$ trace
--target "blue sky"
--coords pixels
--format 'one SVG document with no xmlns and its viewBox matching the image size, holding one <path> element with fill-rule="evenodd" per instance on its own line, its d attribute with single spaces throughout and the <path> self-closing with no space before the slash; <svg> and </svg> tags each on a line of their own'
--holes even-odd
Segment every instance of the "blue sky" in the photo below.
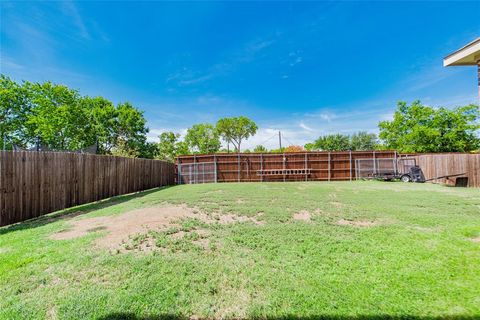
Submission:
<svg viewBox="0 0 480 320">
<path fill-rule="evenodd" d="M 452 106 L 475 102 L 477 96 L 476 69 L 467 67 L 443 68 L 442 58 L 480 35 L 480 2 L 300 2 L 98 2 L 0 2 L 1 13 L 0 72 L 18 80 L 40 81 L 51 80 L 75 88 L 85 95 L 101 95 L 115 102 L 129 101 L 144 111 L 150 128 L 150 139 L 154 139 L 163 130 L 182 132 L 194 123 L 213 122 L 222 116 L 247 115 L 260 125 L 259 133 L 245 144 L 247 148 L 263 142 L 270 147 L 275 147 L 276 139 L 265 141 L 281 129 L 288 143 L 303 144 L 325 133 L 349 133 L 360 130 L 376 132 L 378 121 L 391 118 L 397 101 L 419 99 L 428 104 Z"/>
</svg>

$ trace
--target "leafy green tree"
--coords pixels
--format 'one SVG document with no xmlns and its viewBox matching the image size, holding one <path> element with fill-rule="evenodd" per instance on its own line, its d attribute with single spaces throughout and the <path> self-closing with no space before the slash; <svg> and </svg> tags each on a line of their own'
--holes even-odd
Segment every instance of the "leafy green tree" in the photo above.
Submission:
<svg viewBox="0 0 480 320">
<path fill-rule="evenodd" d="M 146 141 L 143 145 L 141 145 L 138 153 L 138 157 L 143 158 L 150 159 L 154 159 L 156 158 L 158 154 L 157 143 L 153 142 Z"/>
<path fill-rule="evenodd" d="M 315 149 L 315 144 L 313 143 L 308 143 L 304 145 L 305 150 L 308 151 L 314 151 Z"/>
<path fill-rule="evenodd" d="M 320 136 L 314 143 L 314 147 L 316 150 L 329 151 L 344 151 L 352 149 L 351 148 L 349 135 L 337 134 L 329 134 L 331 135 Z"/>
<path fill-rule="evenodd" d="M 185 155 L 190 153 L 187 144 L 183 141 L 179 141 L 180 137 L 180 134 L 171 132 L 163 132 L 159 137 L 160 140 L 157 147 L 158 151 L 156 158 L 159 159 L 173 162 L 177 156 L 181 155 Z"/>
<path fill-rule="evenodd" d="M 387 148 L 395 149 L 401 152 L 466 152 L 475 150 L 480 147 L 480 140 L 478 133 L 480 126 L 478 122 L 480 115 L 479 106 L 475 105 L 469 105 L 452 109 L 442 108 L 434 108 L 423 105 L 420 101 L 416 101 L 409 105 L 405 102 L 399 102 L 392 121 L 383 121 L 379 123 L 380 134 L 380 138 L 384 141 Z"/>
<path fill-rule="evenodd" d="M 26 119 L 31 108 L 28 96 L 28 91 L 21 85 L 12 80 L 8 77 L 1 75 L 0 78 L 0 149 L 12 149 L 12 142 L 20 146 L 24 146 L 25 128 Z M 4 140 L 7 144 L 4 146 Z"/>
<path fill-rule="evenodd" d="M 117 105 L 116 111 L 117 119 L 116 118 L 115 128 L 116 148 L 118 153 L 119 148 L 125 148 L 122 152 L 136 156 L 139 156 L 142 148 L 146 142 L 146 134 L 148 133 L 148 129 L 146 126 L 146 121 L 143 115 L 143 112 L 131 105 L 129 102 Z"/>
<path fill-rule="evenodd" d="M 268 152 L 267 148 L 262 145 L 257 145 L 254 149 L 253 151 L 257 153 L 264 153 Z"/>
<path fill-rule="evenodd" d="M 84 143 L 86 147 L 93 144 L 98 143 L 98 151 L 102 154 L 108 154 L 116 144 L 117 136 L 116 132 L 117 126 L 117 111 L 114 105 L 108 100 L 102 97 L 82 97 L 80 103 L 84 111 L 87 114 L 88 122 L 84 131 L 85 135 L 85 139 Z"/>
<path fill-rule="evenodd" d="M 99 152 L 106 154 L 118 154 L 132 156 L 139 156 L 152 155 L 152 146 L 146 142 L 146 134 L 148 130 L 143 113 L 128 103 L 120 104 L 116 107 L 109 101 L 101 97 L 82 97 L 79 92 L 62 85 L 49 82 L 39 83 L 24 82 L 20 84 L 3 75 L 0 78 L 0 145 L 3 149 L 3 136 L 7 136 L 9 142 L 7 147 L 11 149 L 13 143 L 21 147 L 28 147 L 35 143 L 39 140 L 44 146 L 54 150 L 76 150 L 85 148 L 98 143 Z"/>
<path fill-rule="evenodd" d="M 354 133 L 350 138 L 350 144 L 351 150 L 362 151 L 370 150 L 374 150 L 377 149 L 378 144 L 377 139 L 377 135 L 373 133 L 369 133 L 364 131 L 359 131 L 361 132 Z"/>
<path fill-rule="evenodd" d="M 243 140 L 248 138 L 256 134 L 258 128 L 254 121 L 248 118 L 243 116 L 238 116 L 240 117 L 223 118 L 219 120 L 216 125 L 216 129 L 222 138 L 225 142 L 233 144 L 237 152 L 241 152 L 241 144 Z"/>
<path fill-rule="evenodd" d="M 206 123 L 201 124 L 197 124 L 188 129 L 184 140 L 192 151 L 198 153 L 215 153 L 220 149 L 221 145 L 219 137 L 219 133 L 213 125 Z"/>
<path fill-rule="evenodd" d="M 30 93 L 31 102 L 33 106 L 25 124 L 28 132 L 27 142 L 32 143 L 36 138 L 40 139 L 42 143 L 55 150 L 75 150 L 85 147 L 85 140 L 84 129 L 88 123 L 88 119 L 79 102 L 80 97 L 78 92 L 62 85 L 57 85 L 50 82 L 46 82 L 42 84 L 37 83 L 33 84 L 29 83 L 25 84 L 27 89 Z"/>
</svg>

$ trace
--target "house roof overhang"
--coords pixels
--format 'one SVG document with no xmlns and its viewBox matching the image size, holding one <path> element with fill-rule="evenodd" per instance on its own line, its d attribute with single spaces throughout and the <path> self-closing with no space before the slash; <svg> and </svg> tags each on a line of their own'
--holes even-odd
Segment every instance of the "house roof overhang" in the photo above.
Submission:
<svg viewBox="0 0 480 320">
<path fill-rule="evenodd" d="M 480 37 L 461 48 L 444 58 L 443 64 L 446 68 L 446 66 L 460 66 L 477 65 L 480 58 Z"/>
</svg>

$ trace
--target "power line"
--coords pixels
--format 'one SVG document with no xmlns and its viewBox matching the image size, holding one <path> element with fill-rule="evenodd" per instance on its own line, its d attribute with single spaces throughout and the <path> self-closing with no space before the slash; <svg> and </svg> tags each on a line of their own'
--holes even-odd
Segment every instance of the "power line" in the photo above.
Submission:
<svg viewBox="0 0 480 320">
<path fill-rule="evenodd" d="M 267 142 L 273 138 L 277 136 L 277 133 L 276 133 L 271 136 L 271 137 L 260 143 L 260 145 L 262 145 Z"/>
</svg>

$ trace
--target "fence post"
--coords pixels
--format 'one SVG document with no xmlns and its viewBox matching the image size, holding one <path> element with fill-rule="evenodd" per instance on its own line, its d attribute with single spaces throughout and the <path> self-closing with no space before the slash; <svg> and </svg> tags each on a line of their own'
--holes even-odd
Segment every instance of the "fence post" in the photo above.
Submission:
<svg viewBox="0 0 480 320">
<path fill-rule="evenodd" d="M 182 167 L 181 163 L 178 163 L 177 166 L 177 184 L 182 184 L 182 177 L 181 173 Z"/>
<path fill-rule="evenodd" d="M 238 168 L 237 168 L 238 175 L 237 179 L 239 183 L 240 181 L 240 172 L 241 168 L 240 157 L 240 153 L 237 153 L 238 161 L 237 160 L 238 164 Z"/>
<path fill-rule="evenodd" d="M 328 180 L 330 183 L 331 175 L 331 162 L 330 164 L 331 158 L 331 154 L 332 153 L 328 152 Z"/>
<path fill-rule="evenodd" d="M 194 170 L 193 174 L 194 180 L 194 184 L 196 184 L 198 179 L 197 180 L 198 169 L 196 159 L 196 155 L 194 155 Z"/>
<path fill-rule="evenodd" d="M 376 162 L 375 151 L 373 151 L 373 170 L 374 168 L 373 173 L 375 177 L 377 175 Z"/>
<path fill-rule="evenodd" d="M 358 171 L 359 173 L 358 164 L 359 163 L 358 159 L 355 159 L 355 175 L 357 182 L 359 179 Z"/>
<path fill-rule="evenodd" d="M 218 180 L 217 173 L 217 158 L 215 153 L 214 158 L 214 168 L 215 172 L 214 173 L 214 178 L 216 184 L 217 182 L 217 178 Z"/>
<path fill-rule="evenodd" d="M 350 149 L 349 153 L 350 169 L 350 181 L 352 181 L 352 152 Z"/>
<path fill-rule="evenodd" d="M 260 171 L 261 181 L 262 183 L 264 181 L 263 174 L 264 176 L 263 171 L 263 153 L 261 153 L 260 156 Z"/>
<path fill-rule="evenodd" d="M 307 170 L 308 162 L 308 155 L 309 154 L 305 153 L 305 181 L 308 181 L 308 173 L 307 175 L 308 168 Z"/>
<path fill-rule="evenodd" d="M 395 151 L 394 156 L 394 174 L 397 175 L 398 175 L 398 169 L 397 165 L 398 167 L 397 160 L 398 162 L 397 157 L 397 151 Z"/>
</svg>

